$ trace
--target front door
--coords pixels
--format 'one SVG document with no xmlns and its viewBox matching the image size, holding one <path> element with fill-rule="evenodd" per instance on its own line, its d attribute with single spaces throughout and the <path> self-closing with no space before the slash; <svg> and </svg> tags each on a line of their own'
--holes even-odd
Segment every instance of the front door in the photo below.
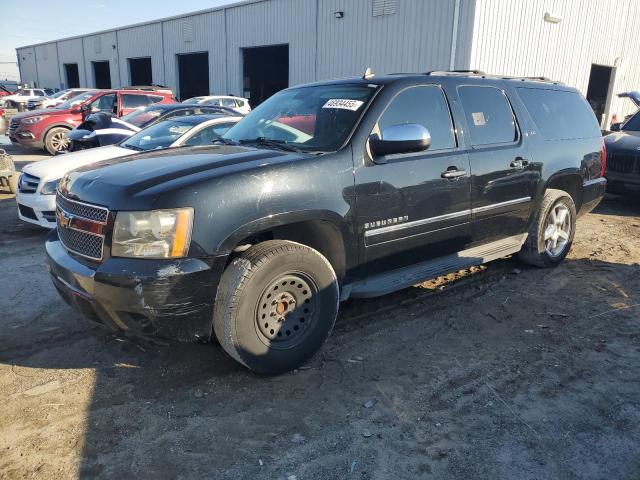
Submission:
<svg viewBox="0 0 640 480">
<path fill-rule="evenodd" d="M 374 159 L 369 166 L 356 170 L 356 199 L 362 263 L 367 275 L 397 268 L 462 250 L 469 241 L 470 229 L 470 187 L 468 155 L 458 147 L 447 100 L 441 87 L 437 85 L 424 85 L 405 88 L 391 100 L 374 127 L 372 134 L 384 137 L 385 128 L 402 124 L 419 124 L 427 128 L 431 136 L 431 145 L 427 150 L 419 153 L 396 154 Z"/>
<path fill-rule="evenodd" d="M 474 243 L 486 243 L 526 232 L 527 224 L 540 175 L 539 166 L 534 163 L 523 140 L 523 136 L 512 107 L 504 91 L 496 87 L 472 85 L 474 86 L 459 86 L 457 90 L 467 126 L 467 141 L 470 147 L 469 152 L 471 168 L 471 198 L 473 218 L 473 226 L 472 230 Z"/>
</svg>

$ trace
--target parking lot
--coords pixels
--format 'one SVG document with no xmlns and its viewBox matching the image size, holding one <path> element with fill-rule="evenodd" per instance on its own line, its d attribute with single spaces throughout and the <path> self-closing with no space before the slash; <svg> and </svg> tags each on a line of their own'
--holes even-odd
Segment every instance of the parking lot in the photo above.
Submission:
<svg viewBox="0 0 640 480">
<path fill-rule="evenodd" d="M 43 245 L 47 232 L 18 222 L 13 195 L 0 194 L 0 265 L 3 277 L 0 298 L 0 391 L 4 392 L 0 421 L 0 478 L 281 478 L 285 479 L 384 478 L 560 478 L 567 479 L 634 478 L 640 470 L 640 321 L 640 207 L 636 198 L 611 197 L 579 222 L 575 243 L 567 261 L 553 270 L 538 270 L 510 258 L 372 300 L 353 300 L 343 305 L 334 333 L 320 353 L 304 369 L 272 378 L 258 377 L 233 362 L 217 344 L 158 344 L 111 335 L 89 326 L 57 296 L 46 272 Z M 12 149 L 18 167 L 46 157 Z"/>
</svg>

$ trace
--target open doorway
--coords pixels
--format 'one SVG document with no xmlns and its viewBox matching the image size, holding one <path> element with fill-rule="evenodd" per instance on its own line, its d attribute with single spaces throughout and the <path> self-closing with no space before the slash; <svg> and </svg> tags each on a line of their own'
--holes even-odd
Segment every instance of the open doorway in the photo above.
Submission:
<svg viewBox="0 0 640 480">
<path fill-rule="evenodd" d="M 98 61 L 92 62 L 94 77 L 94 84 L 96 88 L 107 89 L 111 89 L 111 83 L 110 68 L 109 61 Z"/>
<path fill-rule="evenodd" d="M 249 99 L 250 105 L 254 108 L 275 93 L 288 87 L 289 83 L 289 46 L 285 44 L 265 47 L 243 48 L 243 96 Z"/>
<path fill-rule="evenodd" d="M 80 88 L 79 76 L 78 65 L 76 62 L 71 64 L 64 64 L 65 77 L 66 83 L 67 88 Z"/>
<path fill-rule="evenodd" d="M 150 57 L 144 57 L 140 58 L 128 58 L 130 78 L 130 85 L 135 86 L 147 86 L 152 84 L 152 66 Z"/>
<path fill-rule="evenodd" d="M 181 54 L 177 55 L 178 63 L 179 91 L 180 101 L 185 100 L 192 97 L 209 95 L 209 71 L 208 52 L 199 52 L 201 53 Z"/>
<path fill-rule="evenodd" d="M 610 89 L 613 77 L 614 67 L 592 64 L 591 69 L 586 97 L 596 115 L 597 119 L 601 126 L 605 124 L 604 117 L 608 109 L 608 103 L 610 99 Z"/>
</svg>

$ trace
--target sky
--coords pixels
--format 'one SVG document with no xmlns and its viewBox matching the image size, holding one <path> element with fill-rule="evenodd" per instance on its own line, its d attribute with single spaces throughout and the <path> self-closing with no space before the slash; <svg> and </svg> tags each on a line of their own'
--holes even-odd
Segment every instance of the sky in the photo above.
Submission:
<svg viewBox="0 0 640 480">
<path fill-rule="evenodd" d="M 236 0 L 65 0 L 54 2 L 47 0 L 31 0 L 25 3 L 15 0 L 0 0 L 0 16 L 2 25 L 0 29 L 0 56 L 11 55 L 15 58 L 15 48 L 22 46 L 88 33 L 195 11 L 236 2 Z"/>
</svg>

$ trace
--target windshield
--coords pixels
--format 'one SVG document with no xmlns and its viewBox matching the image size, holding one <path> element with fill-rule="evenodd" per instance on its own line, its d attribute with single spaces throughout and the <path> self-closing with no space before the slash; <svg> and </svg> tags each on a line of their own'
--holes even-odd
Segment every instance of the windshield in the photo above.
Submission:
<svg viewBox="0 0 640 480">
<path fill-rule="evenodd" d="M 85 92 L 55 107 L 57 109 L 68 109 L 81 104 L 95 95 L 95 92 Z"/>
<path fill-rule="evenodd" d="M 248 143 L 255 140 L 277 142 L 310 151 L 334 151 L 340 148 L 354 127 L 364 109 L 376 91 L 377 85 L 353 84 L 338 84 L 296 88 L 281 91 L 264 102 L 224 135 L 224 139 L 240 143 Z"/>
<path fill-rule="evenodd" d="M 122 147 L 132 149 L 138 151 L 147 151 L 157 149 L 166 148 L 195 126 L 194 124 L 186 123 L 176 119 L 170 119 L 158 123 L 135 134 L 119 145 Z"/>
<path fill-rule="evenodd" d="M 142 127 L 146 124 L 159 117 L 162 113 L 164 109 L 156 108 L 143 108 L 145 109 L 136 110 L 126 115 L 121 118 L 122 120 L 127 122 L 138 127 Z"/>
<path fill-rule="evenodd" d="M 64 95 L 69 92 L 62 90 L 64 91 L 59 91 L 48 96 L 48 98 L 54 99 L 52 98 L 58 98 Z"/>
<path fill-rule="evenodd" d="M 199 97 L 195 97 L 189 98 L 181 102 L 182 103 L 188 104 L 189 103 L 198 103 L 206 97 L 200 96 Z"/>
</svg>

